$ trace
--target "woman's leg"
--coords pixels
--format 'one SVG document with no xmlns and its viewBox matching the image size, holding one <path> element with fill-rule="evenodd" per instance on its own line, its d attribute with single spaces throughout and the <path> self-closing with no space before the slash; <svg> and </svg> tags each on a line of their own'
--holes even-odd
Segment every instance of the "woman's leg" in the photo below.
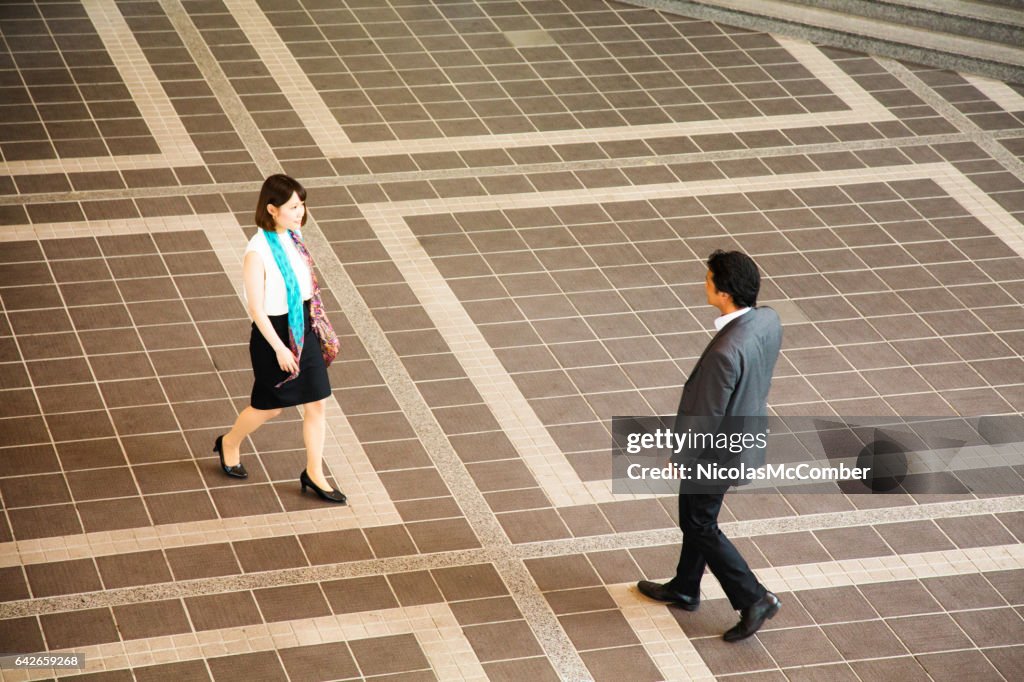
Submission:
<svg viewBox="0 0 1024 682">
<path fill-rule="evenodd" d="M 227 466 L 233 466 L 239 463 L 240 457 L 240 446 L 244 439 L 267 421 L 281 414 L 282 409 L 278 408 L 267 410 L 261 410 L 248 406 L 240 414 L 231 430 L 223 436 L 223 442 L 224 461 Z"/>
<path fill-rule="evenodd" d="M 332 489 L 323 473 L 322 458 L 326 434 L 325 399 L 303 404 L 303 433 L 307 456 L 306 472 L 311 480 L 320 488 L 326 490 Z"/>
</svg>

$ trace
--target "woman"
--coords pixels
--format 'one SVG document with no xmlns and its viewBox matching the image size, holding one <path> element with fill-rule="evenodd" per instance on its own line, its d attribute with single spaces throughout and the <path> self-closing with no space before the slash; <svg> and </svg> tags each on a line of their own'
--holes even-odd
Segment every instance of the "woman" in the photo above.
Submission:
<svg viewBox="0 0 1024 682">
<path fill-rule="evenodd" d="M 245 295 L 249 314 L 253 321 L 250 339 L 250 355 L 255 378 L 250 403 L 239 415 L 231 431 L 215 439 L 214 449 L 219 455 L 222 469 L 229 477 L 246 478 L 248 474 L 240 460 L 240 447 L 245 438 L 269 420 L 279 415 L 284 407 L 304 405 L 303 433 L 307 456 L 306 467 L 299 479 L 304 493 L 308 486 L 324 501 L 345 504 L 346 496 L 329 485 L 323 473 L 322 457 L 326 433 L 325 400 L 332 392 L 318 339 L 311 325 L 310 305 L 314 284 L 300 230 L 306 221 L 305 203 L 306 190 L 290 176 L 278 174 L 266 178 L 260 193 L 254 220 L 259 228 L 246 249 L 243 266 Z"/>
</svg>

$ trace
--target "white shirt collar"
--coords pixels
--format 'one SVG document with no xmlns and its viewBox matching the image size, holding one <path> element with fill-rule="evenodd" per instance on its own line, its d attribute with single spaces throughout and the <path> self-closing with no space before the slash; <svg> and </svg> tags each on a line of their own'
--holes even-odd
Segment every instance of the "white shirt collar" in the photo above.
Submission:
<svg viewBox="0 0 1024 682">
<path fill-rule="evenodd" d="M 726 324 L 748 312 L 752 308 L 746 307 L 719 317 L 714 320 L 714 324 L 716 328 L 716 331 L 720 331 Z"/>
</svg>

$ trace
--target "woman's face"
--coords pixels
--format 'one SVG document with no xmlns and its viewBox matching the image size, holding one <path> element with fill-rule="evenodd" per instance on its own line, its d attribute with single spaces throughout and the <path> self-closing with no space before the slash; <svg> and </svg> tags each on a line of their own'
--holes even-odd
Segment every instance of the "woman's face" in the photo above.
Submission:
<svg viewBox="0 0 1024 682">
<path fill-rule="evenodd" d="M 275 207 L 273 204 L 268 204 L 267 208 L 269 213 L 274 219 L 276 224 L 280 227 L 287 230 L 295 230 L 301 227 L 303 217 L 305 213 L 305 207 L 303 202 L 297 194 L 293 192 L 292 196 L 283 204 L 279 207 Z"/>
</svg>

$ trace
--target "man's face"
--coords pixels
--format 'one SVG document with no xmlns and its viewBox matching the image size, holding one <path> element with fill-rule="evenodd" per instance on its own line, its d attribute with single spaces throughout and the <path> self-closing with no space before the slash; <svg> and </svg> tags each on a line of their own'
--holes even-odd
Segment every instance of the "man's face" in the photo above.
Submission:
<svg viewBox="0 0 1024 682">
<path fill-rule="evenodd" d="M 713 281 L 712 271 L 709 269 L 706 274 L 705 285 L 708 304 L 724 312 L 731 301 L 731 295 L 717 290 Z"/>
<path fill-rule="evenodd" d="M 720 295 L 714 284 L 711 270 L 709 269 L 706 274 L 705 285 L 708 304 L 713 306 L 718 307 L 718 299 Z"/>
</svg>

